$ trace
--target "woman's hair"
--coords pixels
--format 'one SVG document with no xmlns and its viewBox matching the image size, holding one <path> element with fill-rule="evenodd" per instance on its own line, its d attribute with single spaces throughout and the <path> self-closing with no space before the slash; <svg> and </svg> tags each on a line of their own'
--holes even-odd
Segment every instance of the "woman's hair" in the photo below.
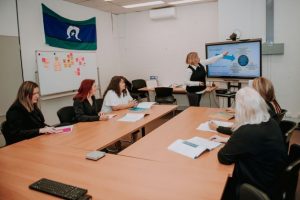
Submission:
<svg viewBox="0 0 300 200">
<path fill-rule="evenodd" d="M 80 87 L 79 86 L 78 92 L 73 99 L 75 99 L 73 100 L 77 99 L 81 101 L 83 101 L 88 98 L 87 97 L 92 88 L 92 87 L 95 82 L 95 80 L 91 79 L 86 79 L 82 81 Z"/>
<path fill-rule="evenodd" d="M 199 56 L 198 56 L 197 52 L 192 52 L 188 53 L 188 54 L 186 58 L 186 64 L 191 65 L 196 65 L 198 64 L 198 60 Z"/>
<path fill-rule="evenodd" d="M 268 111 L 266 102 L 264 100 L 257 91 L 252 88 L 248 87 L 247 87 L 240 89 L 236 94 L 236 112 L 235 116 L 236 122 L 234 125 L 233 130 L 237 130 L 240 126 L 247 124 L 260 124 L 260 123 L 268 121 L 270 117 Z"/>
<path fill-rule="evenodd" d="M 281 111 L 281 109 L 277 101 L 276 102 L 275 91 L 273 85 L 271 81 L 263 77 L 258 77 L 260 78 L 255 78 L 253 81 L 253 87 L 262 97 L 267 103 L 271 103 L 273 106 L 276 113 L 280 113 Z"/>
<path fill-rule="evenodd" d="M 26 109 L 29 112 L 33 111 L 36 105 L 33 104 L 32 99 L 33 94 L 34 90 L 34 89 L 40 87 L 34 82 L 30 81 L 26 81 L 22 83 L 18 91 L 17 97 L 15 101 L 21 103 Z"/>
<path fill-rule="evenodd" d="M 119 97 L 120 97 L 122 93 L 125 97 L 127 94 L 127 92 L 126 87 L 121 93 L 120 89 L 120 85 L 119 84 L 122 79 L 125 83 L 125 80 L 123 76 L 113 76 L 111 80 L 104 94 L 104 98 L 105 96 L 109 90 L 113 90 L 118 96 Z"/>
</svg>

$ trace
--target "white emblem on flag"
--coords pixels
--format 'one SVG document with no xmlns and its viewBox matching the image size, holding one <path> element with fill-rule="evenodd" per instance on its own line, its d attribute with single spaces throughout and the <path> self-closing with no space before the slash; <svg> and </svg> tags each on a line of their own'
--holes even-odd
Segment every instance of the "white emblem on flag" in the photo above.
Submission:
<svg viewBox="0 0 300 200">
<path fill-rule="evenodd" d="M 67 30 L 67 37 L 68 35 L 67 39 L 70 39 L 72 37 L 76 37 L 74 38 L 78 40 L 81 41 L 78 37 L 80 29 L 78 27 L 74 26 L 69 26 Z"/>
</svg>

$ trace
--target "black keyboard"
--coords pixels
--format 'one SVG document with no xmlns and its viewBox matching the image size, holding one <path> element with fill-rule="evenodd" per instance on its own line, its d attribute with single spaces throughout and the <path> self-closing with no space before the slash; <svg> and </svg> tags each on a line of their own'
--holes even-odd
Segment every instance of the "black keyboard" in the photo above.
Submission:
<svg viewBox="0 0 300 200">
<path fill-rule="evenodd" d="M 70 200 L 77 200 L 83 197 L 88 192 L 86 191 L 88 190 L 77 187 L 58 182 L 44 178 L 43 178 L 35 182 L 29 186 L 29 188 L 35 190 L 49 194 L 65 199 Z"/>
</svg>

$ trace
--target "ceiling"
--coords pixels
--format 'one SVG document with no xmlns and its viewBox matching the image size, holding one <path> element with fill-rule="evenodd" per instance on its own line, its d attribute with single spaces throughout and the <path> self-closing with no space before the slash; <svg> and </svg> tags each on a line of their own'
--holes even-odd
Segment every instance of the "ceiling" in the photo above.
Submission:
<svg viewBox="0 0 300 200">
<path fill-rule="evenodd" d="M 155 1 L 157 0 L 114 0 L 110 1 L 98 0 L 64 0 L 66 1 L 80 5 L 84 6 L 89 7 L 103 11 L 108 12 L 115 14 L 119 14 L 135 12 L 149 10 L 157 8 L 171 7 L 168 3 L 173 2 L 178 0 L 161 0 L 165 2 L 165 3 L 160 5 L 143 7 L 131 8 L 126 8 L 122 7 L 123 5 L 134 4 L 149 2 Z M 175 6 L 180 6 L 192 4 L 196 4 L 206 2 L 213 2 L 218 0 L 198 0 L 200 1 L 189 3 L 181 4 Z"/>
</svg>

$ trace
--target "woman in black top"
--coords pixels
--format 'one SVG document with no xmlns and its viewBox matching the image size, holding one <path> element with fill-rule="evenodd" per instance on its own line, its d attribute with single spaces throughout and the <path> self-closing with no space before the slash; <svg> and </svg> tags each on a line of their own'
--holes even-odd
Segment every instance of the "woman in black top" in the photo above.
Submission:
<svg viewBox="0 0 300 200">
<path fill-rule="evenodd" d="M 80 122 L 93 121 L 106 120 L 109 118 L 102 113 L 98 111 L 102 108 L 98 108 L 95 97 L 96 89 L 96 87 L 95 80 L 90 79 L 86 79 L 82 81 L 80 86 L 76 95 L 73 99 L 74 100 L 73 105 L 75 112 L 75 116 L 77 121 Z"/>
<path fill-rule="evenodd" d="M 273 85 L 271 81 L 263 77 L 259 77 L 254 79 L 252 85 L 254 89 L 258 92 L 265 101 L 266 102 L 268 107 L 268 111 L 271 117 L 272 118 L 279 123 L 280 123 L 280 121 L 279 116 L 281 112 L 281 108 L 276 99 L 275 95 L 275 91 Z M 232 131 L 231 127 L 224 127 L 220 126 L 218 127 L 215 123 L 211 122 L 210 121 L 209 127 L 210 125 L 210 128 L 224 134 L 231 135 Z"/>
<path fill-rule="evenodd" d="M 42 113 L 38 107 L 37 104 L 39 97 L 39 89 L 37 84 L 33 82 L 29 81 L 25 81 L 19 88 L 17 97 L 14 103 L 10 107 L 6 114 L 6 120 L 2 126 L 2 131 L 4 136 L 6 140 L 7 145 L 15 143 L 23 140 L 32 138 L 45 133 L 56 133 L 57 131 L 52 127 L 48 127 L 45 123 L 44 117 Z"/>
<path fill-rule="evenodd" d="M 226 144 L 218 153 L 218 158 L 220 162 L 227 165 L 235 163 L 235 166 L 232 178 L 238 192 L 240 184 L 248 183 L 263 191 L 272 199 L 280 199 L 280 176 L 286 166 L 287 158 L 287 154 L 278 123 L 271 118 L 267 110 L 267 106 L 263 98 L 252 88 L 247 87 L 238 91 L 236 95 L 236 122 L 233 128 L 233 133 Z"/>
<path fill-rule="evenodd" d="M 223 52 L 225 53 L 210 58 L 208 59 L 201 60 L 196 52 L 191 52 L 187 55 L 186 60 L 186 62 L 188 65 L 186 72 L 185 82 L 186 86 L 187 94 L 190 106 L 199 106 L 201 98 L 202 93 L 205 91 L 206 87 L 206 70 L 205 66 L 209 64 L 211 64 L 217 61 L 222 58 L 229 53 L 227 52 Z"/>
</svg>

